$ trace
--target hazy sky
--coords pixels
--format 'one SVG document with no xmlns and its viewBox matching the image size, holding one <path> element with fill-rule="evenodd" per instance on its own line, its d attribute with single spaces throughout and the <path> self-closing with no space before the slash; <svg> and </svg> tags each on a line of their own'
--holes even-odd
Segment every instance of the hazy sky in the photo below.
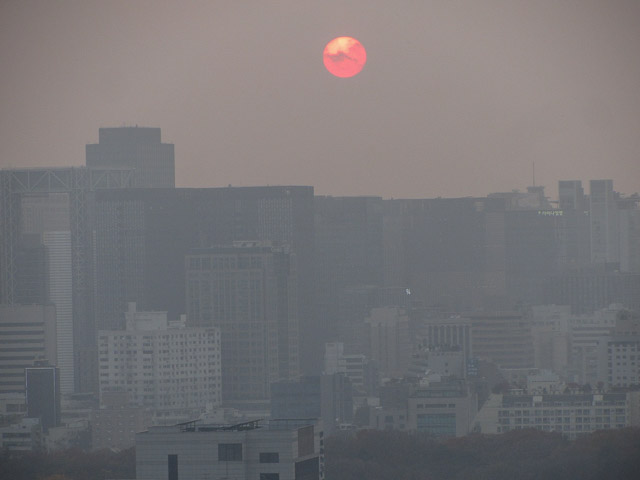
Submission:
<svg viewBox="0 0 640 480">
<path fill-rule="evenodd" d="M 616 190 L 629 194 L 640 190 L 640 0 L 477 0 L 221 1 L 1 0 L 0 5 L 0 167 L 84 165 L 85 144 L 98 142 L 98 127 L 133 125 L 162 127 L 163 141 L 175 144 L 177 186 L 313 184 L 318 194 L 406 197 L 463 196 L 524 188 L 531 183 L 533 161 L 537 184 L 547 185 L 547 192 L 554 197 L 558 179 L 613 178 Z M 326 42 L 342 34 L 356 37 L 367 49 L 368 61 L 362 73 L 350 79 L 333 78 L 323 67 L 322 52 Z"/>
</svg>

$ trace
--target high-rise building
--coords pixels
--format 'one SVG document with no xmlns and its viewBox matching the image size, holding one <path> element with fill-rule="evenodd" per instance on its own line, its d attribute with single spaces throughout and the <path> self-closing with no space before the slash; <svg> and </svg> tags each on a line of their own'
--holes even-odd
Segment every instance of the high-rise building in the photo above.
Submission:
<svg viewBox="0 0 640 480">
<path fill-rule="evenodd" d="M 505 198 L 493 198 L 407 199 L 385 200 L 384 232 L 385 272 L 387 286 L 409 288 L 413 304 L 421 303 L 427 306 L 440 306 L 451 311 L 460 311 L 484 306 L 488 302 L 503 302 L 506 293 L 505 236 Z"/>
<path fill-rule="evenodd" d="M 559 200 L 559 210 L 585 210 L 585 202 L 584 191 L 580 180 L 568 180 L 564 181 L 560 180 L 558 184 Z"/>
<path fill-rule="evenodd" d="M 298 281 L 297 295 L 302 343 L 301 362 L 305 371 L 309 371 L 320 354 L 320 338 L 313 314 L 313 251 L 314 246 L 313 225 L 313 187 L 292 187 L 266 187 L 187 189 L 134 189 L 117 192 L 100 191 L 96 195 L 96 315 L 99 329 L 123 329 L 127 302 L 136 302 L 140 310 L 167 311 L 169 320 L 178 319 L 186 310 L 185 256 L 194 248 L 206 248 L 216 245 L 230 245 L 235 241 L 253 239 L 276 242 L 288 246 L 297 259 Z"/>
<path fill-rule="evenodd" d="M 25 382 L 27 413 L 27 417 L 32 418 L 39 418 L 44 432 L 50 428 L 60 425 L 61 398 L 60 379 L 57 368 L 48 364 L 48 362 L 43 361 L 25 369 Z"/>
<path fill-rule="evenodd" d="M 375 304 L 365 305 L 364 311 L 356 312 L 351 307 L 354 294 L 360 297 L 356 290 L 384 286 L 383 225 L 382 198 L 378 197 L 336 197 L 316 196 L 314 200 L 315 266 L 316 285 L 315 294 L 316 315 L 321 328 L 324 342 L 349 340 L 341 337 L 341 327 L 351 323 L 362 323 L 370 308 L 379 305 Z M 353 318 L 354 313 L 361 318 Z"/>
<path fill-rule="evenodd" d="M 591 262 L 594 264 L 618 264 L 620 260 L 617 199 L 618 195 L 613 189 L 613 180 L 591 180 L 590 185 L 589 206 L 591 223 L 590 228 L 591 250 Z"/>
<path fill-rule="evenodd" d="M 161 143 L 161 128 L 137 127 L 99 128 L 99 144 L 86 144 L 86 165 L 90 167 L 109 168 L 133 168 L 132 186 L 139 188 L 175 188 L 175 172 L 174 145 Z"/>
<path fill-rule="evenodd" d="M 94 391 L 97 374 L 95 368 L 95 336 L 93 306 L 93 265 L 92 204 L 94 192 L 100 189 L 118 188 L 130 185 L 131 169 L 70 167 L 64 168 L 10 169 L 0 171 L 0 304 L 55 303 L 58 320 L 58 366 L 60 370 L 62 392 Z"/>
<path fill-rule="evenodd" d="M 225 405 L 263 404 L 270 399 L 270 384 L 278 380 L 297 378 L 299 372 L 298 353 L 297 277 L 295 257 L 286 246 L 274 246 L 267 242 L 236 242 L 232 245 L 193 250 L 186 258 L 187 304 L 187 317 L 190 325 L 201 327 L 217 327 L 221 330 L 223 401 Z"/>
<path fill-rule="evenodd" d="M 56 361 L 56 320 L 55 307 L 51 305 L 0 305 L 0 357 L 0 393 L 18 393 L 24 395 L 25 391 L 25 368 L 32 367 L 37 360 L 45 360 L 54 365 Z"/>
</svg>

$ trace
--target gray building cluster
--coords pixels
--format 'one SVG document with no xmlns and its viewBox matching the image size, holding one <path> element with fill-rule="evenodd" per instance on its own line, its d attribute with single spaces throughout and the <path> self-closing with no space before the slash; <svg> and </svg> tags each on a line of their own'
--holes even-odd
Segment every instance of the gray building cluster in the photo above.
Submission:
<svg viewBox="0 0 640 480">
<path fill-rule="evenodd" d="M 421 430 L 444 436 L 462 435 L 474 428 L 473 418 L 500 382 L 505 395 L 528 394 L 526 377 L 551 374 L 546 393 L 586 384 L 602 390 L 639 387 L 637 326 L 640 303 L 640 197 L 615 193 L 612 180 L 591 180 L 586 194 L 580 180 L 560 181 L 558 202 L 548 200 L 543 187 L 464 198 L 395 199 L 315 196 L 313 186 L 175 188 L 174 145 L 162 142 L 159 128 L 127 127 L 99 129 L 99 143 L 86 146 L 86 167 L 0 170 L 0 395 L 1 405 L 10 405 L 25 392 L 24 369 L 44 358 L 57 368 L 60 394 L 69 401 L 83 395 L 94 398 L 90 417 L 105 426 L 107 415 L 139 419 L 131 424 L 169 423 L 209 414 L 221 407 L 239 409 L 243 415 L 285 417 L 288 411 L 323 419 L 327 431 L 355 427 Z M 388 386 L 398 384 L 402 400 L 387 402 Z M 211 370 L 206 378 L 199 377 L 205 363 Z M 98 444 L 109 445 L 107 432 Z M 114 405 L 111 396 L 124 394 Z"/>
</svg>

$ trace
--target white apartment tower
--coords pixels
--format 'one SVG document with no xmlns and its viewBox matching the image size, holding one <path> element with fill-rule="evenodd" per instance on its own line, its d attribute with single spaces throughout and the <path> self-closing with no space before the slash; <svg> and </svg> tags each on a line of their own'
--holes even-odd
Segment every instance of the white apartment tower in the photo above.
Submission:
<svg viewBox="0 0 640 480">
<path fill-rule="evenodd" d="M 158 411 L 202 411 L 208 406 L 218 406 L 221 402 L 221 370 L 220 333 L 217 328 L 186 328 L 183 321 L 173 324 L 167 324 L 166 312 L 136 312 L 135 303 L 131 303 L 126 314 L 127 329 L 123 331 L 100 331 L 98 339 L 99 355 L 99 386 L 101 398 L 107 391 L 127 391 L 133 404 L 148 407 Z"/>
</svg>

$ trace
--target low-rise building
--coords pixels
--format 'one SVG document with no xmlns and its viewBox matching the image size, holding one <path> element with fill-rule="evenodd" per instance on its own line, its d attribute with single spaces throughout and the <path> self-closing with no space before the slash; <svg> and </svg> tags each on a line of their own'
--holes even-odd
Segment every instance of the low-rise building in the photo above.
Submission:
<svg viewBox="0 0 640 480">
<path fill-rule="evenodd" d="M 210 478 L 225 478 L 275 480 L 319 480 L 324 479 L 323 434 L 313 422 L 301 420 L 272 420 L 267 422 L 254 421 L 233 425 L 210 425 L 194 422 L 165 427 L 154 427 L 136 435 L 136 472 L 138 480 L 150 480 L 163 479 L 172 480 Z"/>
<path fill-rule="evenodd" d="M 38 418 L 22 418 L 19 422 L 6 426 L 0 428 L 0 449 L 12 451 L 32 451 L 41 449 L 43 445 L 42 427 Z"/>
<path fill-rule="evenodd" d="M 575 393 L 543 395 L 511 394 L 492 394 L 474 420 L 473 431 L 483 433 L 501 433 L 513 430 L 532 428 L 544 431 L 557 432 L 571 439 L 597 430 L 623 428 L 631 425 L 629 408 L 632 398 L 632 393 L 619 392 L 621 393 L 599 393 L 595 394 Z"/>
</svg>

